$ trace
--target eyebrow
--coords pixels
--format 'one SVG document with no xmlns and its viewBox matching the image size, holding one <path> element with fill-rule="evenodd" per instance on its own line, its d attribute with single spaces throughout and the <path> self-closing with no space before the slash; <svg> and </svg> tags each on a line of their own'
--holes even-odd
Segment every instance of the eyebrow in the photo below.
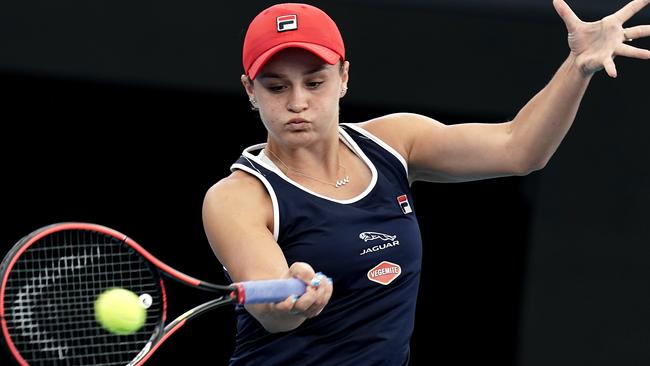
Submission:
<svg viewBox="0 0 650 366">
<path fill-rule="evenodd" d="M 285 78 L 286 76 L 287 75 L 273 73 L 265 72 L 266 73 L 262 73 L 261 72 L 257 79 L 278 78 Z M 321 71 L 327 68 L 327 64 L 322 64 L 317 67 L 313 69 L 307 71 L 302 74 L 304 75 L 308 75 L 316 73 Z"/>
</svg>

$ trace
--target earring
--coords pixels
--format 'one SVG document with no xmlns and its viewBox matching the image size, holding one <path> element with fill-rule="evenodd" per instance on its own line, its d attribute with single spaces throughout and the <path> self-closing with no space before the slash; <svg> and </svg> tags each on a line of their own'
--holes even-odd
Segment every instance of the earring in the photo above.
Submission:
<svg viewBox="0 0 650 366">
<path fill-rule="evenodd" d="M 257 102 L 255 98 L 250 96 L 249 101 L 251 104 L 251 108 L 254 112 L 255 111 L 259 110 L 257 106 Z"/>
<path fill-rule="evenodd" d="M 347 87 L 343 87 L 341 90 L 340 97 L 343 97 L 346 93 L 347 91 Z"/>
</svg>

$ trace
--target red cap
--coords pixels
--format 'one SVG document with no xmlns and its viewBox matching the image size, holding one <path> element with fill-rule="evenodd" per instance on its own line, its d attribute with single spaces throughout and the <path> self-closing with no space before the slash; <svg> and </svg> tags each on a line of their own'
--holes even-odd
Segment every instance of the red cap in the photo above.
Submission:
<svg viewBox="0 0 650 366">
<path fill-rule="evenodd" d="M 278 52 L 284 49 L 294 47 L 305 49 L 315 54 L 331 65 L 341 60 L 345 60 L 345 50 L 343 40 L 336 24 L 325 12 L 311 5 L 296 3 L 285 3 L 272 6 L 264 10 L 254 18 L 249 27 L 244 41 L 243 54 L 243 64 L 245 73 L 253 80 L 267 61 Z"/>
</svg>

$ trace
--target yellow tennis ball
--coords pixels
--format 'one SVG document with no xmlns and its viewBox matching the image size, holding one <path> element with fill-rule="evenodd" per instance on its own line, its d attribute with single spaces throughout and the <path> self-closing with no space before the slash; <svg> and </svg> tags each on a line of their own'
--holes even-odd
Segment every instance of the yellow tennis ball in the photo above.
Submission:
<svg viewBox="0 0 650 366">
<path fill-rule="evenodd" d="M 134 333 L 141 328 L 146 319 L 146 310 L 141 303 L 139 297 L 134 292 L 121 288 L 112 288 L 103 292 L 96 300 L 94 306 L 96 320 L 104 329 L 112 333 L 120 335 L 126 335 Z"/>
</svg>

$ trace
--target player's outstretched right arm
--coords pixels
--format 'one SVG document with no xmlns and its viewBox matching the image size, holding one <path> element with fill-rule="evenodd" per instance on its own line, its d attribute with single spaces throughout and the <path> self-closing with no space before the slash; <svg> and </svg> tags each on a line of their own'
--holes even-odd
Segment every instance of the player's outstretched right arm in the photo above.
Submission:
<svg viewBox="0 0 650 366">
<path fill-rule="evenodd" d="M 280 332 L 295 329 L 308 318 L 317 315 L 328 302 L 332 291 L 332 285 L 325 279 L 316 285 L 312 281 L 317 275 L 312 267 L 305 263 L 293 263 L 290 268 L 283 254 L 273 235 L 273 215 L 272 202 L 264 186 L 255 178 L 244 172 L 236 171 L 210 188 L 205 196 L 202 213 L 204 228 L 211 247 L 219 260 L 227 270 L 233 282 L 296 277 L 308 283 L 307 292 L 298 299 L 289 297 L 282 302 L 275 304 L 246 305 L 246 309 L 270 332 Z"/>
</svg>

